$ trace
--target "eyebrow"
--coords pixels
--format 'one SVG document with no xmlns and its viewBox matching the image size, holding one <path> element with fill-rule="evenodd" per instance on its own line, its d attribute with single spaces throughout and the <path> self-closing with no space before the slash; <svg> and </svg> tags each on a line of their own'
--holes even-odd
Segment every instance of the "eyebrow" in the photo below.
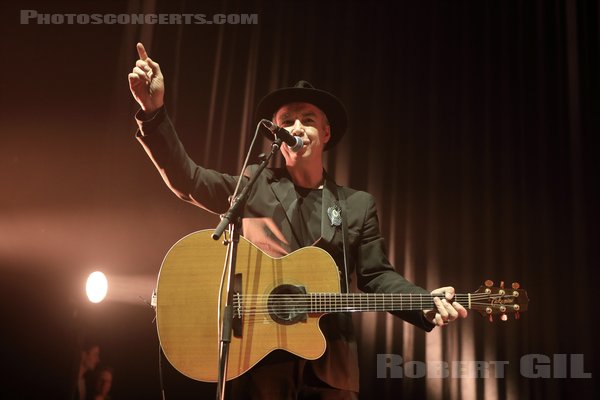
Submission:
<svg viewBox="0 0 600 400">
<path fill-rule="evenodd" d="M 315 116 L 318 115 L 314 112 L 312 111 L 307 112 L 300 115 L 303 117 L 311 116 Z M 290 113 L 288 112 L 278 116 L 281 118 L 288 118 L 290 115 Z"/>
</svg>

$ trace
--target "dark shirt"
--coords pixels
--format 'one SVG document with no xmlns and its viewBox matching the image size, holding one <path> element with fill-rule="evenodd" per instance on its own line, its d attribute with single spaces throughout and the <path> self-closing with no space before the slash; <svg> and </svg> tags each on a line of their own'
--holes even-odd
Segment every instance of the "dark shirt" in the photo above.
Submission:
<svg viewBox="0 0 600 400">
<path fill-rule="evenodd" d="M 322 199 L 322 189 L 312 189 L 295 186 L 295 189 L 297 197 L 292 224 L 297 237 L 295 237 L 300 247 L 313 245 L 321 236 L 321 231 L 320 224 L 311 223 L 308 221 L 320 221 L 321 217 Z"/>
</svg>

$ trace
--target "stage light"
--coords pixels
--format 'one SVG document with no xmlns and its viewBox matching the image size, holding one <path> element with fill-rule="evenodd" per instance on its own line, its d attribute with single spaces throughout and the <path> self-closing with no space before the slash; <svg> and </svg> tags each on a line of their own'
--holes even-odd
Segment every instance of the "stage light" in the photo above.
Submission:
<svg viewBox="0 0 600 400">
<path fill-rule="evenodd" d="M 108 282 L 105 274 L 99 271 L 95 271 L 89 275 L 86 284 L 86 293 L 88 298 L 90 302 L 94 303 L 98 303 L 104 300 L 107 294 L 108 288 Z"/>
</svg>

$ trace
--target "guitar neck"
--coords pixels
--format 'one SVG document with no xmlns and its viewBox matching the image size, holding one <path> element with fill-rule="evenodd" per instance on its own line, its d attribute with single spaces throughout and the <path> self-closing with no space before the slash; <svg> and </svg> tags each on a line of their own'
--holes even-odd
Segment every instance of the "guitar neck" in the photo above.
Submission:
<svg viewBox="0 0 600 400">
<path fill-rule="evenodd" d="M 398 311 L 425 310 L 435 308 L 433 300 L 435 296 L 428 294 L 403 294 L 371 293 L 367 294 L 363 293 L 312 293 L 305 295 L 304 304 L 309 313 L 353 312 L 386 311 Z M 471 294 L 456 294 L 454 300 L 459 302 L 467 308 L 471 308 L 471 304 L 473 300 Z M 441 295 L 436 297 L 444 298 Z"/>
<path fill-rule="evenodd" d="M 318 314 L 340 312 L 367 312 L 424 310 L 434 309 L 434 297 L 443 298 L 443 294 L 400 294 L 378 293 L 306 293 L 296 290 L 295 293 L 274 292 L 268 295 L 243 295 L 238 293 L 234 299 L 234 306 L 236 315 L 262 314 L 267 313 L 285 320 L 284 316 L 304 314 Z M 477 310 L 483 315 L 515 313 L 526 310 L 528 300 L 526 292 L 520 289 L 508 293 L 503 289 L 487 288 L 480 288 L 477 292 L 464 294 L 455 294 L 454 299 L 466 308 Z"/>
</svg>

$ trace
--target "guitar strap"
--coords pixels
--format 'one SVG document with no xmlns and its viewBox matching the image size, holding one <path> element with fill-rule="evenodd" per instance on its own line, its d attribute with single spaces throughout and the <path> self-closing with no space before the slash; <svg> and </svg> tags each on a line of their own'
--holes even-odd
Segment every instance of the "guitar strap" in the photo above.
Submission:
<svg viewBox="0 0 600 400">
<path fill-rule="evenodd" d="M 344 258 L 342 274 L 343 275 L 342 284 L 342 291 L 349 294 L 349 279 L 348 275 L 350 258 L 349 251 L 348 237 L 347 216 L 346 218 L 347 213 L 346 200 L 345 195 L 341 187 L 337 185 L 337 193 L 340 204 L 341 211 L 342 227 L 342 239 Z"/>
</svg>

